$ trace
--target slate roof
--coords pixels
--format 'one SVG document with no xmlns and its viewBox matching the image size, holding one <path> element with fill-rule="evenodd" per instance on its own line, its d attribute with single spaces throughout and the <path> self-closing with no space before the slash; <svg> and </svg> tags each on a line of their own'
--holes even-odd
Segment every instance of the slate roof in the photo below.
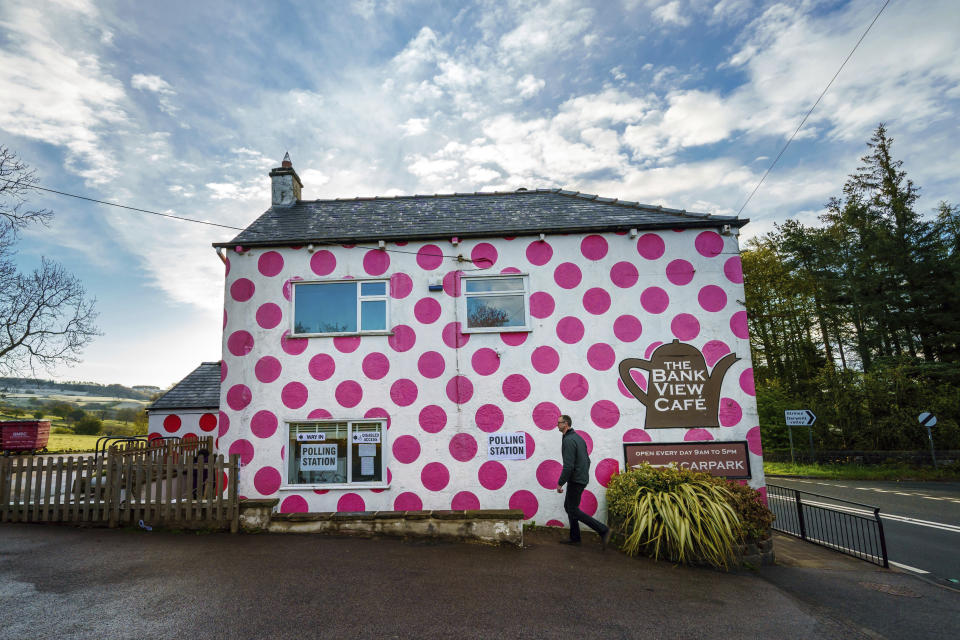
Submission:
<svg viewBox="0 0 960 640">
<path fill-rule="evenodd" d="M 228 243 L 214 243 L 214 247 L 263 246 L 289 244 L 429 239 L 438 238 L 575 232 L 680 228 L 715 228 L 725 223 L 738 228 L 748 223 L 748 219 L 689 212 L 559 189 L 516 190 L 518 191 L 381 197 L 304 201 L 272 207 Z"/>
<path fill-rule="evenodd" d="M 175 385 L 146 409 L 150 410 L 181 409 L 218 409 L 220 402 L 221 367 L 219 362 L 203 362 L 196 369 Z"/>
</svg>

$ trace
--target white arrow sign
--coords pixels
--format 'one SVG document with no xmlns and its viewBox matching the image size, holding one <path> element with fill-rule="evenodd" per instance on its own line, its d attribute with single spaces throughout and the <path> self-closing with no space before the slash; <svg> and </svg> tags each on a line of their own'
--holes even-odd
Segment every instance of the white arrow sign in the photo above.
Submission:
<svg viewBox="0 0 960 640">
<path fill-rule="evenodd" d="M 812 426 L 816 420 L 816 416 L 811 410 L 785 410 L 785 420 L 787 426 Z"/>
<path fill-rule="evenodd" d="M 923 412 L 918 416 L 918 420 L 921 425 L 927 427 L 931 427 L 937 425 L 937 419 L 932 413 L 928 412 Z"/>
</svg>

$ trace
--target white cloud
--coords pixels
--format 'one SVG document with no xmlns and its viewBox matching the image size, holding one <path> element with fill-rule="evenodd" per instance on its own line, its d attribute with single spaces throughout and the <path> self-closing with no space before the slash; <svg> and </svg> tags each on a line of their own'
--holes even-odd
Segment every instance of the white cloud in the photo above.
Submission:
<svg viewBox="0 0 960 640">
<path fill-rule="evenodd" d="M 131 86 L 136 89 L 149 91 L 165 95 L 171 95 L 175 94 L 170 85 L 159 76 L 155 75 L 136 74 L 131 77 Z"/>
<path fill-rule="evenodd" d="M 674 24 L 680 26 L 687 26 L 690 22 L 690 18 L 682 14 L 679 0 L 672 0 L 672 1 L 660 6 L 653 10 L 652 15 L 665 24 Z"/>
<path fill-rule="evenodd" d="M 411 118 L 399 126 L 404 132 L 403 136 L 412 136 L 419 135 L 426 132 L 428 130 L 429 118 Z"/>
<path fill-rule="evenodd" d="M 535 95 L 541 91 L 545 85 L 545 80 L 537 78 L 531 74 L 526 74 L 516 82 L 516 86 L 520 93 L 521 97 L 527 98 Z"/>
</svg>

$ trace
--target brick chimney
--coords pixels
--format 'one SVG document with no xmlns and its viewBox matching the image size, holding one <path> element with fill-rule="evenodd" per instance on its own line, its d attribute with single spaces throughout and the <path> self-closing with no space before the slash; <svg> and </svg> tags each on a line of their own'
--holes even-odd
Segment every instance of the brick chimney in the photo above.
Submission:
<svg viewBox="0 0 960 640">
<path fill-rule="evenodd" d="M 272 205 L 286 205 L 293 204 L 300 200 L 301 196 L 302 183 L 293 167 L 290 158 L 289 153 L 286 153 L 280 167 L 272 169 L 269 175 L 272 181 Z"/>
</svg>

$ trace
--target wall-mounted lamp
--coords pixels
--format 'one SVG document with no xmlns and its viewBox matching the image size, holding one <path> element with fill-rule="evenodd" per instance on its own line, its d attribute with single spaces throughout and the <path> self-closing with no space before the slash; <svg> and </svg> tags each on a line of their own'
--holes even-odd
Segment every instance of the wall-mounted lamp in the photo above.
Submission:
<svg viewBox="0 0 960 640">
<path fill-rule="evenodd" d="M 540 233 L 539 236 L 539 240 L 540 242 L 544 242 L 545 240 L 545 235 L 544 233 Z"/>
<path fill-rule="evenodd" d="M 629 235 L 631 239 L 636 238 L 638 235 L 638 229 L 636 228 L 631 228 L 629 231 Z"/>
<path fill-rule="evenodd" d="M 315 249 L 315 245 L 311 243 L 307 245 L 307 249 L 308 253 L 314 253 Z"/>
<path fill-rule="evenodd" d="M 378 248 L 381 250 L 385 250 L 385 241 L 381 240 L 379 240 L 378 243 Z"/>
</svg>

